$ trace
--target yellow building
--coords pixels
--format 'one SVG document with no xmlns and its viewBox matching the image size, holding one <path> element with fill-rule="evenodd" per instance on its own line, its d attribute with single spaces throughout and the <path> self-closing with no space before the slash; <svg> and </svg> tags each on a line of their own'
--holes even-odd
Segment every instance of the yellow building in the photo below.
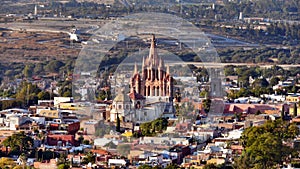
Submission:
<svg viewBox="0 0 300 169">
<path fill-rule="evenodd" d="M 290 96 L 286 96 L 286 101 L 289 102 L 298 103 L 300 100 L 299 101 L 299 96 L 295 96 L 289 95 Z"/>
<path fill-rule="evenodd" d="M 79 105 L 75 103 L 59 103 L 59 108 L 65 110 L 79 110 L 83 108 L 79 107 Z"/>
<path fill-rule="evenodd" d="M 213 158 L 209 160 L 207 160 L 207 164 L 211 164 L 212 163 L 213 164 L 214 163 L 218 165 L 221 164 L 225 163 L 225 159 L 221 158 Z"/>
<path fill-rule="evenodd" d="M 47 118 L 61 118 L 61 115 L 60 110 L 56 109 L 37 109 L 37 114 L 40 114 L 38 115 L 43 116 Z"/>
<path fill-rule="evenodd" d="M 293 116 L 294 114 L 294 105 L 292 104 L 289 108 L 289 114 Z M 297 104 L 297 115 L 300 115 L 300 108 Z"/>
</svg>

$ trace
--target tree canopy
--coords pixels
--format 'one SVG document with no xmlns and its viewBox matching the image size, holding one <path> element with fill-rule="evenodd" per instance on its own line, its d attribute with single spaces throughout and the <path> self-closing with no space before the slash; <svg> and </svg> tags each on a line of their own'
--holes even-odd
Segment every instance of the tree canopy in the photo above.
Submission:
<svg viewBox="0 0 300 169">
<path fill-rule="evenodd" d="M 235 167 L 239 169 L 248 168 L 272 168 L 279 164 L 282 164 L 285 159 L 289 157 L 295 150 L 283 143 L 296 137 L 299 133 L 298 127 L 294 124 L 290 124 L 280 119 L 280 120 L 266 122 L 263 126 L 256 126 L 248 128 L 244 131 L 241 138 L 241 142 L 244 148 L 243 152 L 241 156 L 235 160 Z"/>
<path fill-rule="evenodd" d="M 11 152 L 19 154 L 23 152 L 27 152 L 33 145 L 33 139 L 25 134 L 25 132 L 21 131 L 21 132 L 13 134 L 13 135 L 8 137 L 4 140 L 2 144 L 7 147 L 9 146 L 11 148 Z"/>
</svg>

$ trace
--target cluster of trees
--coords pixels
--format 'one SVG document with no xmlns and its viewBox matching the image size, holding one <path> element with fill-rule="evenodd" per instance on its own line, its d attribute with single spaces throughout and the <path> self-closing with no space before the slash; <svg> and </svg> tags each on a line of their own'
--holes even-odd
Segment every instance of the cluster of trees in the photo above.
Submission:
<svg viewBox="0 0 300 169">
<path fill-rule="evenodd" d="M 238 86 L 242 88 L 241 90 L 237 91 L 231 91 L 228 96 L 232 98 L 242 97 L 251 95 L 254 96 L 259 96 L 266 93 L 274 93 L 272 86 L 276 85 L 280 81 L 285 81 L 290 76 L 296 77 L 300 70 L 299 68 L 293 68 L 286 70 L 281 67 L 275 65 L 270 68 L 251 67 L 241 66 L 229 66 L 225 67 L 224 71 L 225 75 L 238 75 Z M 276 91 L 278 95 L 279 94 L 296 93 L 300 88 L 296 86 L 291 86 L 289 87 L 285 87 Z M 250 75 L 254 79 L 254 83 L 250 84 L 249 79 Z M 299 79 L 295 79 L 296 83 Z"/>
<path fill-rule="evenodd" d="M 14 93 L 12 92 L 5 96 L 15 98 L 15 100 L 6 100 L 0 101 L 0 108 L 1 110 L 9 108 L 17 107 L 21 107 L 31 105 L 37 104 L 37 101 L 40 100 L 47 100 L 57 95 L 50 94 L 50 93 L 46 91 L 42 91 L 38 86 L 28 82 L 24 81 L 20 84 L 20 85 L 16 92 L 17 93 Z"/>
<path fill-rule="evenodd" d="M 287 143 L 292 142 L 295 137 L 299 134 L 299 128 L 295 124 L 284 121 L 280 119 L 279 120 L 266 122 L 264 125 L 251 127 L 246 129 L 243 133 L 240 141 L 244 148 L 242 155 L 236 159 L 234 164 L 236 169 L 253 168 L 273 168 L 281 164 L 281 166 L 285 160 L 291 160 L 288 158 L 298 157 L 297 150 L 287 144 Z"/>
<path fill-rule="evenodd" d="M 37 104 L 38 99 L 39 100 L 48 100 L 52 98 L 57 96 L 57 94 L 54 94 L 53 91 L 49 91 L 41 90 L 37 85 L 26 81 L 22 81 L 18 87 L 17 90 L 11 90 L 13 89 L 7 90 L 1 90 L 0 88 L 0 95 L 3 97 L 8 97 L 15 98 L 15 100 L 6 100 L 0 101 L 0 108 L 1 110 L 13 107 L 19 107 Z M 71 81 L 67 81 L 63 80 L 64 81 L 58 81 L 57 86 L 61 87 L 60 88 L 58 92 L 59 97 L 60 96 L 67 97 L 71 97 L 72 95 L 72 85 Z M 24 68 L 26 69 L 29 67 L 27 66 Z"/>
<path fill-rule="evenodd" d="M 202 102 L 203 110 L 204 108 L 205 113 L 209 113 L 211 105 L 211 101 L 212 103 L 211 99 L 204 99 Z"/>
<path fill-rule="evenodd" d="M 282 37 L 285 41 L 281 41 L 284 42 L 285 42 L 287 40 L 295 40 L 295 42 L 299 42 L 298 40 L 300 37 L 300 29 L 297 25 L 293 24 L 276 23 L 272 23 L 271 25 L 267 27 L 267 34 L 264 35 L 269 36 Z M 274 43 L 276 43 L 275 41 Z M 284 44 L 283 42 L 282 44 Z"/>
<path fill-rule="evenodd" d="M 0 102 L 0 110 L 3 110 L 16 107 L 22 107 L 23 103 L 22 101 L 12 100 L 3 100 L 1 101 Z"/>
<path fill-rule="evenodd" d="M 105 99 L 109 100 L 112 99 L 111 91 L 109 90 L 98 90 L 96 91 L 97 99 L 101 100 L 105 100 Z"/>
<path fill-rule="evenodd" d="M 9 78 L 10 79 L 26 77 L 26 78 L 30 78 L 34 76 L 46 75 L 48 73 L 60 73 L 64 72 L 69 73 L 67 72 L 72 72 L 74 67 L 74 60 L 62 61 L 57 60 L 53 60 L 51 61 L 47 61 L 35 63 L 36 64 L 29 63 L 23 64 L 25 63 L 9 63 L 5 65 L 0 66 L 2 71 L 0 71 L 0 75 L 2 75 Z"/>
<path fill-rule="evenodd" d="M 275 65 L 270 68 L 264 68 L 257 66 L 252 67 L 231 65 L 229 66 L 225 66 L 224 70 L 225 76 L 238 76 L 238 84 L 234 84 L 241 88 L 241 90 L 237 91 L 232 90 L 232 91 L 228 93 L 228 97 L 234 99 L 239 97 L 254 96 L 259 96 L 262 94 L 270 93 L 274 93 L 273 86 L 278 84 L 279 81 L 284 81 L 291 77 L 296 77 L 295 82 L 299 82 L 298 81 L 297 75 L 300 74 L 300 69 L 298 68 L 283 69 L 282 67 Z M 197 77 L 197 82 L 207 82 L 209 78 L 209 74 L 206 68 L 202 67 L 203 68 L 197 68 L 193 65 L 189 65 L 189 66 L 193 72 Z M 281 94 L 294 93 L 299 92 L 299 87 L 294 85 L 294 86 L 285 87 L 280 89 L 276 90 L 277 94 Z M 203 97 L 207 94 L 207 91 L 203 91 L 199 94 Z M 256 80 L 250 84 L 249 77 L 251 77 Z M 224 80 L 229 81 L 229 78 Z M 210 104 L 205 104 L 208 105 Z"/>
<path fill-rule="evenodd" d="M 58 92 L 59 95 L 63 97 L 71 97 L 72 95 L 72 83 L 71 81 L 67 81 L 63 80 L 64 81 L 59 81 L 57 85 L 61 87 L 60 88 Z"/>
<path fill-rule="evenodd" d="M 33 139 L 29 136 L 26 135 L 24 131 L 21 131 L 21 132 L 13 134 L 13 135 L 6 138 L 2 143 L 6 148 L 10 147 L 11 153 L 11 154 L 15 154 L 28 153 L 29 149 L 33 146 Z"/>
<path fill-rule="evenodd" d="M 299 64 L 300 62 L 299 55 L 300 51 L 300 47 L 291 47 L 291 49 L 278 49 L 266 47 L 266 48 L 253 49 L 249 50 L 239 49 L 219 49 L 218 52 L 222 62 L 229 63 L 269 63 L 288 64 Z"/>
<path fill-rule="evenodd" d="M 163 130 L 166 130 L 168 125 L 168 120 L 165 118 L 159 118 L 150 122 L 147 122 L 140 124 L 140 131 L 142 132 L 136 132 L 135 131 L 134 136 L 138 137 L 141 136 L 152 136 L 156 134 L 158 132 L 163 132 Z"/>
</svg>

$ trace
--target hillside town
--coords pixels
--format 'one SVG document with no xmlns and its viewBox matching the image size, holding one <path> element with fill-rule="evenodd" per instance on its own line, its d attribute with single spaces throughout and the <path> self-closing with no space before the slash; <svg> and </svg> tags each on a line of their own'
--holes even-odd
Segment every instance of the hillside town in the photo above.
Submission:
<svg viewBox="0 0 300 169">
<path fill-rule="evenodd" d="M 35 168 L 60 168 L 64 167 L 77 168 L 141 168 L 146 166 L 160 168 L 176 167 L 187 168 L 204 168 L 209 166 L 233 168 L 246 148 L 241 139 L 245 139 L 244 131 L 254 127 L 261 128 L 275 125 L 274 131 L 279 127 L 286 126 L 284 132 L 289 133 L 288 139 L 281 144 L 297 152 L 300 138 L 298 139 L 300 119 L 299 113 L 300 93 L 276 94 L 283 89 L 299 86 L 298 77 L 288 77 L 286 81 L 278 81 L 272 88 L 271 94 L 262 94 L 256 97 L 250 95 L 231 99 L 213 97 L 212 92 L 240 92 L 242 88 L 238 81 L 238 76 L 226 76 L 224 80 L 216 80 L 212 78 L 196 82 L 197 78 L 183 77 L 172 77 L 169 64 L 166 66 L 156 47 L 156 37 L 152 35 L 149 54 L 143 58 L 141 72 L 135 62 L 128 85 L 109 86 L 107 90 L 117 87 L 116 96 L 110 100 L 107 95 L 105 99 L 94 102 L 75 101 L 73 97 L 53 97 L 53 99 L 44 100 L 38 99 L 36 105 L 32 105 L 27 109 L 13 107 L 0 111 L 1 133 L 1 155 L 6 157 L 3 165 L 12 166 L 9 160 L 15 161 L 19 166 L 31 166 Z M 291 167 L 300 159 L 296 156 L 287 156 L 284 160 L 280 159 L 281 167 Z M 186 78 L 190 78 L 187 82 L 200 88 L 196 97 L 191 89 L 182 84 Z M 42 78 L 30 81 L 39 88 L 44 87 L 46 82 L 55 83 Z M 270 82 L 263 77 L 254 78 L 250 76 L 249 81 L 250 85 L 258 84 L 263 85 L 263 80 Z M 14 98 L 1 98 L 2 106 L 7 102 L 14 102 Z M 117 75 L 110 75 L 109 81 L 116 81 Z M 204 91 L 208 92 L 204 96 L 200 94 Z M 33 86 L 27 85 L 28 90 Z M 59 90 L 52 87 L 52 91 Z M 30 102 L 26 96 L 23 98 Z"/>
<path fill-rule="evenodd" d="M 131 0 L 68 0 L 64 1 L 24 0 L 8 1 L 4 0 L 0 9 L 0 168 L 27 169 L 104 169 L 108 168 L 145 169 L 178 169 L 265 169 L 274 168 L 287 169 L 300 168 L 300 51 L 299 2 L 294 0 L 289 1 L 273 0 L 172 0 L 168 1 L 148 0 L 135 1 Z"/>
</svg>

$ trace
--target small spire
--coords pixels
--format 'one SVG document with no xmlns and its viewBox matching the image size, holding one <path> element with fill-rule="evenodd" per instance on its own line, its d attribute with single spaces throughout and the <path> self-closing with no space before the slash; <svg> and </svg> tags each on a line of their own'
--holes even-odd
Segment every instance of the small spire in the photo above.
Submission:
<svg viewBox="0 0 300 169">
<path fill-rule="evenodd" d="M 159 67 L 162 68 L 164 68 L 164 62 L 162 58 L 160 57 Z"/>
<path fill-rule="evenodd" d="M 155 34 L 152 34 L 151 45 L 154 44 L 155 46 L 156 39 L 155 38 Z"/>
<path fill-rule="evenodd" d="M 145 60 L 143 56 L 142 65 L 142 69 L 144 69 L 145 64 Z"/>
<path fill-rule="evenodd" d="M 158 61 L 158 56 L 156 46 L 156 41 L 155 36 L 153 33 L 151 41 L 151 45 L 149 53 L 148 61 L 153 63 L 153 65 L 157 66 L 159 64 Z"/>
<path fill-rule="evenodd" d="M 167 69 L 166 74 L 170 74 L 170 69 L 169 65 L 167 65 Z"/>
<path fill-rule="evenodd" d="M 159 68 L 162 67 L 162 60 L 160 56 L 159 63 Z"/>
<path fill-rule="evenodd" d="M 134 74 L 137 74 L 138 72 L 137 65 L 135 61 L 134 70 Z"/>
</svg>

